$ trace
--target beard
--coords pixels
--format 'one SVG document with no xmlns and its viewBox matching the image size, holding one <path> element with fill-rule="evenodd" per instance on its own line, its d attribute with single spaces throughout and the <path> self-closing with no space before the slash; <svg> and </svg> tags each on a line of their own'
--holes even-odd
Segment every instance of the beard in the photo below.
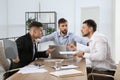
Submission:
<svg viewBox="0 0 120 80">
<path fill-rule="evenodd" d="M 65 30 L 60 32 L 65 35 L 67 34 L 67 30 Z"/>
<path fill-rule="evenodd" d="M 85 37 L 89 36 L 90 33 L 89 32 L 85 34 L 83 34 L 83 37 Z"/>
</svg>

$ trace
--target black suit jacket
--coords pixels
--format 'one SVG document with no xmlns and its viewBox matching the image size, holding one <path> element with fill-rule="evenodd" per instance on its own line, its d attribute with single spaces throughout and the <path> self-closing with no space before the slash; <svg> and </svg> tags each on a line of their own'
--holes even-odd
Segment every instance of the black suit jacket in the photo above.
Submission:
<svg viewBox="0 0 120 80">
<path fill-rule="evenodd" d="M 20 62 L 18 63 L 18 67 L 22 67 L 27 65 L 32 62 L 35 58 L 41 57 L 45 57 L 45 58 L 49 56 L 44 53 L 46 52 L 39 52 L 35 53 L 34 58 L 33 57 L 33 43 L 31 37 L 29 33 L 26 34 L 26 35 L 19 37 L 16 41 L 17 46 L 18 50 L 19 58 L 20 58 Z"/>
</svg>

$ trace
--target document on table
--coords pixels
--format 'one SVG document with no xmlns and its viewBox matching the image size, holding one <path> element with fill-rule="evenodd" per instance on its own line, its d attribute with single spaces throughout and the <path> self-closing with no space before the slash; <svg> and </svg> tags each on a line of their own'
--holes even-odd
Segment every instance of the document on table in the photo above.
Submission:
<svg viewBox="0 0 120 80">
<path fill-rule="evenodd" d="M 61 69 L 60 67 L 61 70 L 72 69 L 76 69 L 81 67 L 74 65 L 61 65 Z M 56 69 L 56 66 L 52 66 L 52 68 Z"/>
<path fill-rule="evenodd" d="M 66 69 L 70 69 L 81 68 L 79 66 L 73 65 L 64 65 L 66 66 L 61 66 L 62 71 L 63 70 Z"/>
<path fill-rule="evenodd" d="M 60 54 L 70 54 L 74 55 L 76 53 L 80 51 L 60 51 Z"/>
<path fill-rule="evenodd" d="M 25 74 L 32 73 L 42 73 L 47 72 L 47 70 L 43 68 L 41 68 L 38 66 L 33 65 L 30 65 L 26 66 L 22 68 L 17 72 L 20 73 Z"/>
<path fill-rule="evenodd" d="M 43 60 L 46 62 L 61 62 L 65 60 L 63 59 L 52 59 L 48 58 Z"/>
<path fill-rule="evenodd" d="M 58 77 L 70 77 L 74 76 L 83 75 L 82 71 L 80 71 L 75 69 L 72 69 L 68 70 L 64 70 L 52 72 L 50 74 L 55 76 Z"/>
<path fill-rule="evenodd" d="M 46 51 L 49 47 L 49 45 L 54 45 L 56 44 L 52 41 L 48 41 L 48 42 L 39 43 L 38 46 L 38 51 Z"/>
</svg>

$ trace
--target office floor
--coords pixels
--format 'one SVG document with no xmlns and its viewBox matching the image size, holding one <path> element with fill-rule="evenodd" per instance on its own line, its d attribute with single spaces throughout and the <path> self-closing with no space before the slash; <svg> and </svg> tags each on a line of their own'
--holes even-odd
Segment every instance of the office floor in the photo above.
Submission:
<svg viewBox="0 0 120 80">
<path fill-rule="evenodd" d="M 2 68 L 0 64 L 0 80 L 2 80 L 2 76 L 4 72 L 3 68 Z"/>
</svg>

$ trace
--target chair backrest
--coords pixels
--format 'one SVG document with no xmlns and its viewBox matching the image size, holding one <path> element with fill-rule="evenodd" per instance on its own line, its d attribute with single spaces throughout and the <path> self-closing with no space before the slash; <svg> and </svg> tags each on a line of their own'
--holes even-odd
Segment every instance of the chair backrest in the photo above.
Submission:
<svg viewBox="0 0 120 80">
<path fill-rule="evenodd" d="M 18 53 L 17 46 L 15 41 L 12 41 L 7 39 L 3 39 L 4 46 L 6 58 L 13 59 L 17 57 L 18 57 Z"/>
<path fill-rule="evenodd" d="M 4 69 L 5 71 L 9 70 L 10 65 L 5 55 L 5 49 L 4 51 L 3 41 L 0 41 L 0 63 Z"/>
<path fill-rule="evenodd" d="M 116 70 L 114 77 L 114 80 L 120 80 L 120 61 L 119 63 Z"/>
</svg>

